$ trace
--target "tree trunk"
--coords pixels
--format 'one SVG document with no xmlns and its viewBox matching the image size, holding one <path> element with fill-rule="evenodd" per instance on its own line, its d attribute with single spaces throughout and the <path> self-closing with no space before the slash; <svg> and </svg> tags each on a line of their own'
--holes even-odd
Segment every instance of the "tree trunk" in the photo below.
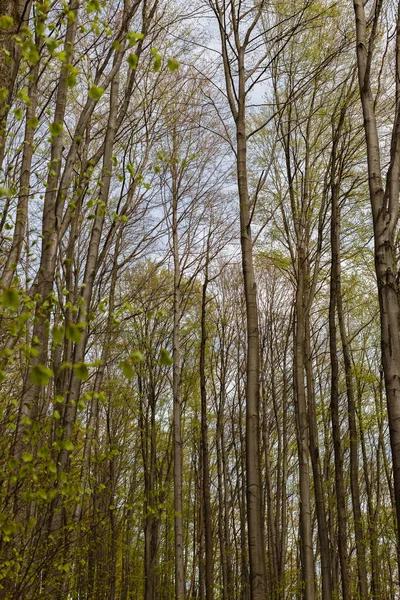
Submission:
<svg viewBox="0 0 400 600">
<path fill-rule="evenodd" d="M 307 412 L 304 376 L 304 343 L 305 327 L 304 304 L 304 286 L 305 252 L 300 246 L 298 250 L 296 304 L 294 346 L 294 355 L 296 410 L 297 440 L 299 464 L 300 510 L 300 539 L 302 574 L 302 587 L 304 600 L 314 600 L 315 594 L 314 559 L 313 550 L 310 481 L 308 456 L 309 448 L 308 416 Z"/>
<path fill-rule="evenodd" d="M 253 254 L 251 230 L 250 201 L 248 189 L 247 170 L 247 150 L 245 112 L 244 67 L 244 58 L 242 50 L 239 55 L 239 110 L 236 122 L 237 134 L 237 172 L 240 207 L 240 219 L 242 262 L 246 308 L 247 332 L 246 431 L 247 506 L 248 533 L 251 595 L 252 600 L 264 600 L 266 591 L 266 569 L 264 535 L 264 523 L 262 507 L 262 496 L 260 454 L 259 379 L 259 338 L 258 315 L 256 286 L 253 261 Z"/>
<path fill-rule="evenodd" d="M 400 320 L 398 278 L 394 241 L 395 231 L 398 219 L 400 166 L 400 5 L 397 9 L 395 61 L 395 112 L 393 124 L 389 167 L 385 186 L 383 182 L 375 103 L 371 86 L 371 63 L 382 3 L 377 3 L 369 40 L 367 40 L 367 27 L 363 0 L 354 0 L 357 42 L 357 58 L 360 94 L 363 112 L 368 166 L 369 188 L 374 230 L 375 266 L 379 298 L 381 329 L 381 349 L 387 401 L 390 437 L 393 465 L 394 490 L 396 507 L 398 567 L 400 572 L 400 335 L 399 324 Z"/>
<path fill-rule="evenodd" d="M 14 87 L 15 81 L 17 75 L 22 53 L 21 48 L 15 41 L 15 37 L 20 31 L 22 26 L 28 23 L 30 16 L 32 0 L 0 0 L 0 16 L 9 16 L 12 20 L 10 28 L 0 28 L 0 76 L 1 88 L 6 90 L 7 93 L 5 98 L 0 100 L 0 170 L 3 165 L 5 147 L 6 123 Z"/>
<path fill-rule="evenodd" d="M 214 586 L 213 581 L 213 549 L 210 492 L 209 457 L 208 448 L 208 429 L 207 406 L 206 377 L 205 370 L 206 348 L 207 335 L 206 326 L 206 310 L 208 278 L 209 246 L 209 236 L 207 242 L 205 273 L 202 289 L 201 316 L 201 334 L 200 357 L 200 383 L 201 405 L 201 435 L 202 457 L 202 468 L 203 472 L 202 483 L 202 490 L 203 494 L 202 501 L 204 529 L 205 555 L 205 580 L 206 600 L 213 600 L 214 595 L 213 590 Z"/>
<path fill-rule="evenodd" d="M 175 527 L 175 600 L 185 600 L 185 589 L 183 555 L 183 540 L 182 497 L 182 449 L 181 426 L 181 409 L 180 386 L 181 370 L 180 347 L 180 338 L 181 294 L 180 285 L 181 279 L 178 237 L 178 197 L 176 165 L 174 161 L 175 157 L 174 151 L 172 170 L 172 225 L 174 272 L 173 312 L 174 316 L 173 331 L 173 416 L 174 438 L 174 505 L 175 515 L 174 519 Z"/>
<path fill-rule="evenodd" d="M 329 332 L 331 375 L 331 396 L 330 401 L 335 469 L 335 485 L 338 523 L 338 546 L 341 571 L 342 592 L 343 600 L 350 600 L 351 596 L 349 562 L 349 558 L 347 546 L 347 526 L 345 488 L 343 469 L 343 452 L 340 428 L 339 397 L 339 364 L 337 350 L 336 310 L 337 304 L 339 271 L 338 267 L 339 257 L 339 201 L 338 197 L 339 187 L 332 182 L 332 203 L 331 226 L 331 265 L 330 288 L 329 319 Z M 334 159 L 332 168 L 335 168 Z"/>
</svg>

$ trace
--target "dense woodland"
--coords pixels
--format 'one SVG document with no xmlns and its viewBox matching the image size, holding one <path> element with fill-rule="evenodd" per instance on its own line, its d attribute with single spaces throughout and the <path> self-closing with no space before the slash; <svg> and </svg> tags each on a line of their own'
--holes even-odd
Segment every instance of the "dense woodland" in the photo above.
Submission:
<svg viewBox="0 0 400 600">
<path fill-rule="evenodd" d="M 0 0 L 0 597 L 5 600 L 358 600 L 400 598 L 400 308 L 399 300 L 400 64 L 400 6 L 393 0 L 138 0 Z"/>
</svg>

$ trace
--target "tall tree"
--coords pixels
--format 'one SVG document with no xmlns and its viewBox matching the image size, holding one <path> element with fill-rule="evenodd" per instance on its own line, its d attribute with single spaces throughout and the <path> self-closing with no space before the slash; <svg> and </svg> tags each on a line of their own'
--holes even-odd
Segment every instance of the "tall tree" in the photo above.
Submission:
<svg viewBox="0 0 400 600">
<path fill-rule="evenodd" d="M 363 1 L 355 0 L 354 4 L 357 48 L 357 58 L 359 89 L 363 113 L 367 156 L 369 187 L 374 232 L 375 260 L 380 309 L 382 360 L 386 391 L 393 466 L 394 487 L 397 521 L 398 566 L 400 571 L 400 333 L 398 325 L 400 317 L 398 290 L 398 269 L 395 245 L 398 221 L 400 174 L 400 5 L 393 7 L 378 1 L 372 8 L 372 13 L 367 18 Z M 386 34 L 391 37 L 393 45 L 394 78 L 390 87 L 394 98 L 394 105 L 391 110 L 391 138 L 386 179 L 382 165 L 382 146 L 377 111 L 377 102 L 379 98 L 374 92 L 375 52 L 379 42 L 379 29 L 384 10 L 394 25 Z"/>
<path fill-rule="evenodd" d="M 262 497 L 260 454 L 260 382 L 259 363 L 260 349 L 257 302 L 257 289 L 253 261 L 253 244 L 251 231 L 252 207 L 256 199 L 250 197 L 248 180 L 247 147 L 248 134 L 247 127 L 247 103 L 252 84 L 250 73 L 256 67 L 247 63 L 246 59 L 251 49 L 257 25 L 260 21 L 265 2 L 261 1 L 258 5 L 250 8 L 232 3 L 217 0 L 209 2 L 217 20 L 220 38 L 226 93 L 235 128 L 234 153 L 235 151 L 237 184 L 240 209 L 240 236 L 246 309 L 247 362 L 246 367 L 246 479 L 247 519 L 250 571 L 251 600 L 258 600 L 265 597 L 267 587 Z M 232 44 L 230 40 L 230 30 L 233 36 Z"/>
</svg>

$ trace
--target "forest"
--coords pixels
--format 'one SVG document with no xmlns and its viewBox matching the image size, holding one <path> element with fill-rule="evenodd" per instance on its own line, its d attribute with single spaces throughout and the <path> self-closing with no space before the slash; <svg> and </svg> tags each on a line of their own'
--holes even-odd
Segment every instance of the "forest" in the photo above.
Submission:
<svg viewBox="0 0 400 600">
<path fill-rule="evenodd" d="M 97 0 L 0 0 L 0 596 L 1 600 L 400 600 L 400 5 L 396 0 Z"/>
</svg>

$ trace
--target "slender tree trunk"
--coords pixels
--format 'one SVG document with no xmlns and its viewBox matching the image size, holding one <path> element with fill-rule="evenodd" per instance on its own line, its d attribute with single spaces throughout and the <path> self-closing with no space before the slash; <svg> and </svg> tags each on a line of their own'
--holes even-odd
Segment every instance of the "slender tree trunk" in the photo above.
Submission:
<svg viewBox="0 0 400 600">
<path fill-rule="evenodd" d="M 47 180 L 44 202 L 42 226 L 42 248 L 37 283 L 37 293 L 41 296 L 36 308 L 35 321 L 32 337 L 37 339 L 39 354 L 31 359 L 31 366 L 34 367 L 39 364 L 47 365 L 48 357 L 49 322 L 51 302 L 51 294 L 53 289 L 58 243 L 58 234 L 56 216 L 56 202 L 57 190 L 61 169 L 62 147 L 63 147 L 62 134 L 53 138 L 51 148 L 50 167 Z M 66 110 L 67 88 L 67 79 L 69 72 L 66 65 L 72 60 L 73 49 L 77 27 L 79 0 L 70 0 L 69 9 L 76 16 L 69 20 L 65 35 L 64 48 L 67 58 L 66 63 L 62 65 L 58 83 L 54 119 L 54 123 L 63 124 Z M 34 419 L 40 414 L 40 407 L 37 402 L 41 392 L 41 387 L 35 384 L 33 385 L 27 381 L 23 393 L 18 433 L 22 434 L 24 428 L 21 424 L 24 416 Z"/>
<path fill-rule="evenodd" d="M 246 15 L 251 14 L 250 25 L 242 42 L 240 30 L 240 21 L 244 19 L 240 13 L 241 9 L 231 4 L 229 9 L 230 27 L 233 34 L 235 73 L 232 77 L 232 65 L 229 57 L 231 46 L 228 39 L 226 7 L 215 0 L 212 5 L 218 21 L 221 44 L 226 91 L 236 130 L 236 169 L 240 211 L 240 230 L 242 267 L 246 308 L 247 341 L 246 390 L 246 472 L 247 526 L 250 572 L 250 588 L 252 600 L 265 600 L 267 586 L 265 548 L 260 456 L 260 391 L 259 370 L 260 350 L 256 285 L 253 260 L 253 244 L 251 230 L 252 209 L 248 183 L 246 120 L 246 84 L 247 74 L 245 66 L 245 58 L 251 33 L 261 16 L 262 2 L 253 10 L 247 11 Z"/>
<path fill-rule="evenodd" d="M 35 116 L 37 105 L 37 86 L 39 74 L 39 61 L 32 67 L 32 75 L 28 90 L 28 96 L 30 100 L 27 106 L 26 113 L 26 119 L 22 161 L 21 166 L 19 182 L 19 193 L 14 232 L 11 247 L 3 269 L 1 280 L 4 287 L 10 287 L 15 270 L 19 262 L 26 233 L 26 229 L 28 220 L 28 205 L 30 190 L 31 167 L 34 148 L 34 136 L 35 128 L 33 125 L 32 120 Z M 40 35 L 36 37 L 36 46 L 39 47 L 42 39 Z M 0 6 L 0 15 L 4 14 Z"/>
<path fill-rule="evenodd" d="M 15 82 L 22 54 L 21 48 L 16 42 L 15 37 L 20 31 L 22 26 L 27 24 L 30 16 L 32 0 L 0 0 L 0 15 L 10 17 L 12 20 L 9 28 L 0 28 L 0 76 L 1 88 L 7 92 L 5 98 L 0 100 L 0 170 L 3 165 L 5 146 L 6 128 L 6 124 Z"/>
<path fill-rule="evenodd" d="M 357 430 L 355 397 L 350 349 L 346 330 L 344 318 L 341 287 L 340 266 L 340 257 L 339 254 L 336 267 L 337 296 L 336 296 L 339 327 L 341 340 L 346 380 L 347 410 L 349 427 L 350 463 L 350 482 L 354 524 L 357 557 L 358 583 L 360 598 L 364 600 L 368 599 L 366 556 L 365 539 L 362 524 L 362 517 L 359 482 L 359 459 L 358 448 L 359 438 Z M 340 238 L 340 233 L 337 229 L 337 237 Z M 338 246 L 338 253 L 341 247 Z"/>
<path fill-rule="evenodd" d="M 239 55 L 239 96 L 239 109 L 236 123 L 237 131 L 237 171 L 240 208 L 240 218 L 242 261 L 246 307 L 247 333 L 247 368 L 246 397 L 246 459 L 247 481 L 247 510 L 248 528 L 251 600 L 264 600 L 266 591 L 266 570 L 263 514 L 260 457 L 259 376 L 259 334 L 256 284 L 254 271 L 251 229 L 251 217 L 247 175 L 247 154 L 245 109 L 244 70 L 244 55 L 242 50 Z"/>
<path fill-rule="evenodd" d="M 390 154 L 390 161 L 385 186 L 383 181 L 375 102 L 371 86 L 371 64 L 382 2 L 376 4 L 369 41 L 367 37 L 367 25 L 363 0 L 354 0 L 357 43 L 357 58 L 360 94 L 363 112 L 366 144 L 369 181 L 369 188 L 374 230 L 375 262 L 379 299 L 381 327 L 381 350 L 387 400 L 391 449 L 392 450 L 394 489 L 396 507 L 398 567 L 400 572 L 400 334 L 399 325 L 400 319 L 399 296 L 394 238 L 398 220 L 400 171 L 400 6 L 397 6 L 395 48 L 395 112 L 393 124 Z"/>
<path fill-rule="evenodd" d="M 207 334 L 206 327 L 206 315 L 209 251 L 209 236 L 207 242 L 205 273 L 202 289 L 201 316 L 200 371 L 201 416 L 202 471 L 203 469 L 202 485 L 202 500 L 204 531 L 205 553 L 205 580 L 206 600 L 213 600 L 214 593 L 213 574 L 213 547 L 211 513 L 210 488 L 209 460 L 208 443 L 208 427 L 207 404 L 206 379 L 205 367 Z"/>
<path fill-rule="evenodd" d="M 332 599 L 331 556 L 328 535 L 324 488 L 319 451 L 318 432 L 313 369 L 311 353 L 310 326 L 308 311 L 305 318 L 305 350 L 304 354 L 307 388 L 307 404 L 308 410 L 310 455 L 313 473 L 315 503 L 316 507 L 318 530 L 318 535 L 320 547 L 322 587 L 322 597 L 326 600 Z"/>
<path fill-rule="evenodd" d="M 342 592 L 343 600 L 350 600 L 351 596 L 349 562 L 349 557 L 347 547 L 347 528 L 346 505 L 343 465 L 343 452 L 340 428 L 339 397 L 339 364 L 337 350 L 337 338 L 336 313 L 338 290 L 338 281 L 339 271 L 338 267 L 339 257 L 339 215 L 338 186 L 332 182 L 331 244 L 331 266 L 330 289 L 329 318 L 329 332 L 331 375 L 331 396 L 330 401 L 335 468 L 335 485 L 338 523 L 338 546 L 341 571 Z"/>
<path fill-rule="evenodd" d="M 180 285 L 181 279 L 178 237 L 178 200 L 177 177 L 175 160 L 175 152 L 173 152 L 172 179 L 172 231 L 173 243 L 174 277 L 173 312 L 174 316 L 173 333 L 173 406 L 174 448 L 174 505 L 175 515 L 174 519 L 175 527 L 175 600 L 184 600 L 185 596 L 184 566 L 183 559 L 183 541 L 182 494 L 182 448 L 181 425 L 181 405 L 180 388 L 181 370 L 180 347 L 180 336 L 181 294 Z"/>
<path fill-rule="evenodd" d="M 305 253 L 303 248 L 299 247 L 297 269 L 298 275 L 296 295 L 296 302 L 294 348 L 294 357 L 297 437 L 299 465 L 300 507 L 300 538 L 302 573 L 302 587 L 304 600 L 315 600 L 315 585 L 311 506 L 310 481 L 308 456 L 309 448 L 308 416 L 307 412 L 304 376 L 304 341 L 305 329 L 304 306 L 304 285 Z"/>
</svg>

